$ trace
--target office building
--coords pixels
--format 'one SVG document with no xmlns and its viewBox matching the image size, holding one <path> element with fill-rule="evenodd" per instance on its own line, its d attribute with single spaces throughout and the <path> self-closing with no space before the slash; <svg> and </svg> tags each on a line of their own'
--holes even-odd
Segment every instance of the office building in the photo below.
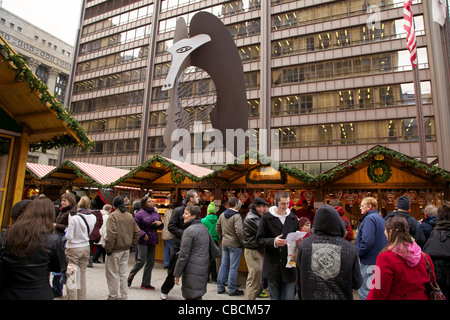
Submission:
<svg viewBox="0 0 450 320">
<path fill-rule="evenodd" d="M 198 11 L 207 11 L 219 17 L 229 30 L 241 55 L 246 82 L 249 128 L 278 130 L 281 162 L 316 175 L 379 144 L 416 158 L 423 156 L 419 135 L 414 77 L 406 45 L 406 33 L 403 26 L 403 0 L 358 0 L 327 1 L 249 0 L 232 1 L 210 0 L 173 0 L 157 1 L 135 0 L 86 0 L 83 7 L 81 32 L 77 43 L 75 73 L 71 83 L 70 107 L 73 116 L 78 119 L 96 145 L 89 152 L 75 148 L 65 149 L 64 158 L 126 168 L 133 167 L 164 150 L 163 135 L 166 124 L 165 112 L 168 107 L 171 92 L 162 90 L 171 62 L 171 55 L 166 51 L 173 43 L 176 22 L 181 16 L 188 23 Z M 447 40 L 444 30 L 431 17 L 431 1 L 415 0 L 413 6 L 419 61 L 419 77 L 424 128 L 423 135 L 427 161 L 449 170 L 449 81 Z M 193 86 L 191 96 L 207 95 L 212 86 Z M 202 106 L 188 106 L 190 113 Z"/>
</svg>

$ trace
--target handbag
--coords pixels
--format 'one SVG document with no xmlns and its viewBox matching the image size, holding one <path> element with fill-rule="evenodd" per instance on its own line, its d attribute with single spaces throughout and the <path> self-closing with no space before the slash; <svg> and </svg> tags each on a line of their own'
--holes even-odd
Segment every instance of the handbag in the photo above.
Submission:
<svg viewBox="0 0 450 320">
<path fill-rule="evenodd" d="M 218 247 L 215 243 L 211 235 L 209 233 L 209 249 L 210 261 L 212 261 L 216 259 L 220 256 L 220 251 Z"/>
<path fill-rule="evenodd" d="M 431 300 L 446 300 L 446 299 L 438 284 L 437 283 L 433 273 L 429 262 L 425 254 L 423 253 L 422 253 L 425 258 L 427 266 L 427 272 L 429 279 L 429 281 L 426 285 L 426 293 L 430 301 Z"/>
</svg>

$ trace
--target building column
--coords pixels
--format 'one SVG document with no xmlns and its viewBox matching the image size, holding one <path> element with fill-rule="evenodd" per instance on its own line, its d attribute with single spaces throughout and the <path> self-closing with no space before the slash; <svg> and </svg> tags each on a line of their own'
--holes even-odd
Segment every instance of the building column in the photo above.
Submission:
<svg viewBox="0 0 450 320">
<path fill-rule="evenodd" d="M 48 90 L 53 96 L 55 92 L 56 82 L 57 78 L 59 74 L 59 70 L 58 70 L 54 68 L 50 68 L 47 82 Z"/>
<path fill-rule="evenodd" d="M 261 44 L 260 59 L 261 63 L 260 86 L 260 129 L 267 129 L 266 154 L 269 158 L 271 155 L 271 138 L 270 134 L 271 128 L 271 40 L 271 1 L 261 1 Z"/>
<path fill-rule="evenodd" d="M 35 75 L 37 70 L 37 69 L 41 63 L 37 60 L 32 58 L 29 58 L 28 61 L 28 65 L 31 70 Z"/>
<path fill-rule="evenodd" d="M 446 170 L 450 170 L 450 140 L 450 110 L 449 105 L 450 101 L 449 94 L 449 82 L 447 69 L 447 64 L 443 42 L 441 27 L 438 23 L 434 22 L 432 16 L 432 1 L 423 1 L 424 13 L 424 22 L 426 27 L 427 33 L 429 67 L 431 72 L 433 104 L 436 110 L 435 121 L 438 143 L 438 158 L 439 167 Z"/>
</svg>

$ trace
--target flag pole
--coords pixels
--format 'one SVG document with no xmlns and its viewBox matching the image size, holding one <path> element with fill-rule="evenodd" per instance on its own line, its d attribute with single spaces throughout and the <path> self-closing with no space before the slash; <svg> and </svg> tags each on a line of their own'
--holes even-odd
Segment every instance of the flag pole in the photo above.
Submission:
<svg viewBox="0 0 450 320">
<path fill-rule="evenodd" d="M 413 74 L 414 90 L 414 94 L 416 109 L 416 121 L 418 130 L 420 154 L 420 158 L 422 162 L 427 162 L 426 146 L 424 130 L 424 122 L 422 108 L 421 85 L 420 83 L 419 68 L 417 46 L 417 42 L 415 32 L 414 15 L 412 9 L 412 0 L 404 0 L 404 28 L 407 33 L 407 48 L 410 53 L 410 58 L 412 66 Z"/>
<path fill-rule="evenodd" d="M 427 157 L 426 144 L 424 122 L 422 107 L 422 101 L 421 88 L 419 70 L 419 65 L 413 67 L 413 73 L 415 105 L 416 105 L 416 118 L 419 138 L 420 154 L 421 161 L 427 162 Z"/>
</svg>

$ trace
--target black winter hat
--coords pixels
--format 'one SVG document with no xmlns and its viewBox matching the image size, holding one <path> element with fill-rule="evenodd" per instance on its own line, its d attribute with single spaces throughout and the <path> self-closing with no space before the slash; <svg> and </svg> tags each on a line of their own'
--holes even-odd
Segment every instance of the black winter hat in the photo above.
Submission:
<svg viewBox="0 0 450 320">
<path fill-rule="evenodd" d="M 125 204 L 124 206 L 124 201 L 123 197 L 119 196 L 116 196 L 113 201 L 113 207 L 120 210 L 122 213 L 126 211 Z"/>
<path fill-rule="evenodd" d="M 258 205 L 264 205 L 269 206 L 269 202 L 268 204 L 264 199 L 258 197 L 253 199 L 253 204 Z"/>
<path fill-rule="evenodd" d="M 400 197 L 399 196 L 397 203 L 397 208 L 399 209 L 408 211 L 410 208 L 410 201 L 408 197 L 404 195 Z"/>
</svg>

